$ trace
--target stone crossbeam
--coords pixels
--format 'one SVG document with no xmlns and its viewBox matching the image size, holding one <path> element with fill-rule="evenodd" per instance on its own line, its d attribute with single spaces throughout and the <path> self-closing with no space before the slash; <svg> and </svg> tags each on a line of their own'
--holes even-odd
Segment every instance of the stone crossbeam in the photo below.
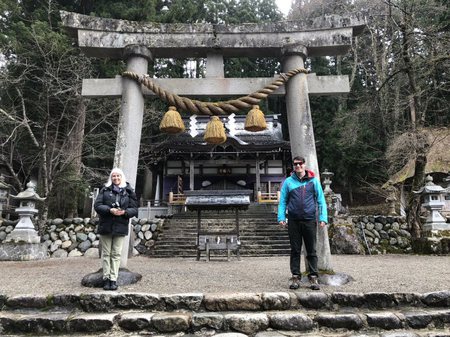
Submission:
<svg viewBox="0 0 450 337">
<path fill-rule="evenodd" d="M 190 79 L 186 78 L 173 78 L 169 79 L 151 79 L 164 89 L 181 96 L 197 97 L 206 96 L 244 96 L 259 90 L 274 81 L 275 78 L 203 78 L 199 79 L 195 78 Z M 316 74 L 308 74 L 308 87 L 310 95 L 329 95 L 344 94 L 350 91 L 348 75 L 324 76 L 316 76 Z M 82 96 L 87 97 L 120 97 L 122 94 L 122 78 L 118 76 L 114 79 L 84 79 L 82 87 Z M 285 89 L 283 85 L 270 95 L 280 96 L 285 95 Z M 154 96 L 155 94 L 144 86 L 142 86 L 143 94 L 149 96 Z"/>
<path fill-rule="evenodd" d="M 224 57 L 281 57 L 283 47 L 290 45 L 301 45 L 306 47 L 308 56 L 319 56 L 344 54 L 350 46 L 352 37 L 360 33 L 364 25 L 364 17 L 354 16 L 347 17 L 333 16 L 325 16 L 320 19 L 309 22 L 285 21 L 281 22 L 257 24 L 224 25 L 200 24 L 183 24 L 139 23 L 131 21 L 99 18 L 70 12 L 60 12 L 63 24 L 73 35 L 77 36 L 79 46 L 86 55 L 96 57 L 121 58 L 123 49 L 129 45 L 139 45 L 146 46 L 151 52 L 154 58 L 177 58 L 204 57 L 211 52 L 220 50 Z"/>
</svg>

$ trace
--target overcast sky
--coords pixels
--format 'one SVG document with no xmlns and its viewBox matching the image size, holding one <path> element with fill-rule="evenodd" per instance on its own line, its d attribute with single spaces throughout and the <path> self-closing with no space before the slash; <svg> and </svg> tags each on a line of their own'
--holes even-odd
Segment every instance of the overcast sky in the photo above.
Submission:
<svg viewBox="0 0 450 337">
<path fill-rule="evenodd" d="M 283 13 L 286 17 L 288 13 L 292 3 L 292 0 L 276 0 L 276 3 L 282 13 Z"/>
</svg>

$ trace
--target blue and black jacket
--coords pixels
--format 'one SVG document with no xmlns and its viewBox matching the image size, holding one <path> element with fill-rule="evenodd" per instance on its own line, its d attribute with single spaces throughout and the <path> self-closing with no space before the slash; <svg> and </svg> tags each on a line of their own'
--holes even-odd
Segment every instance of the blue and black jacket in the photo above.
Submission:
<svg viewBox="0 0 450 337">
<path fill-rule="evenodd" d="M 320 183 L 312 171 L 306 170 L 305 176 L 301 179 L 294 173 L 283 182 L 281 190 L 280 201 L 278 207 L 278 222 L 286 220 L 286 207 L 288 212 L 288 218 L 295 220 L 316 220 L 328 223 L 327 210 L 324 194 Z"/>
</svg>

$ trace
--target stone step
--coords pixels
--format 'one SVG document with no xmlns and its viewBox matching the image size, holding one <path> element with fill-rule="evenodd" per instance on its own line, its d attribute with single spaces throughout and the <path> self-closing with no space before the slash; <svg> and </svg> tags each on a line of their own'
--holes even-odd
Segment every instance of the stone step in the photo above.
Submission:
<svg viewBox="0 0 450 337">
<path fill-rule="evenodd" d="M 245 227 L 241 228 L 239 232 L 241 236 L 244 235 L 248 235 L 252 234 L 262 236 L 278 236 L 282 235 L 287 237 L 289 233 L 281 231 L 277 228 L 260 228 L 256 229 Z M 162 235 L 166 234 L 170 235 L 179 234 L 189 234 L 187 235 L 197 234 L 197 228 L 191 228 L 187 229 L 181 228 L 167 228 L 162 231 Z M 235 229 L 235 227 L 228 227 L 224 228 L 220 227 L 216 227 L 212 228 L 210 227 L 208 228 L 202 228 L 202 231 L 212 230 L 225 232 L 230 231 Z"/>
<path fill-rule="evenodd" d="M 240 256 L 245 258 L 246 257 L 254 257 L 256 254 L 260 257 L 289 256 L 290 252 L 289 250 L 267 250 L 263 251 L 259 248 L 257 251 L 253 250 L 249 251 L 240 251 Z M 180 258 L 194 258 L 198 255 L 196 250 L 175 251 L 169 250 L 163 250 L 156 253 L 154 252 L 151 254 L 157 258 L 171 258 L 175 257 Z M 217 251 L 215 250 L 210 253 L 211 259 L 215 259 L 217 258 L 222 260 L 227 258 L 227 251 Z M 205 252 L 201 252 L 201 260 L 206 260 Z M 230 257 L 235 258 L 236 257 L 236 253 L 232 252 Z"/>
<path fill-rule="evenodd" d="M 259 240 L 270 241 L 289 240 L 288 235 L 283 234 L 278 236 L 277 233 L 273 233 L 270 235 L 251 232 L 252 233 L 244 233 L 240 232 L 240 237 L 248 240 Z M 181 232 L 177 233 L 173 232 L 174 233 L 161 233 L 158 238 L 159 241 L 164 241 L 171 240 L 175 241 L 188 240 L 195 240 L 197 237 L 197 233 L 187 233 Z M 227 234 L 231 231 L 216 231 L 214 232 L 209 232 L 213 235 Z"/>
<path fill-rule="evenodd" d="M 267 256 L 280 256 L 290 255 L 290 249 L 282 246 L 278 247 L 266 247 L 256 246 L 254 247 L 240 248 L 240 255 L 248 257 L 253 257 L 257 255 L 264 254 Z M 166 246 L 158 250 L 153 252 L 153 256 L 158 257 L 170 257 L 171 253 L 173 257 L 186 256 L 196 256 L 197 252 L 196 248 L 191 246 L 182 247 L 178 248 L 178 247 L 172 249 Z M 210 255 L 218 255 L 216 256 L 226 255 L 226 250 L 217 250 L 215 249 L 210 251 Z M 232 255 L 236 255 L 236 251 L 232 250 L 231 253 Z M 201 255 L 205 253 L 205 251 L 201 251 Z M 186 253 L 189 252 L 189 254 Z"/>
<path fill-rule="evenodd" d="M 351 310 L 355 311 L 374 310 L 412 310 L 445 309 L 450 316 L 450 290 L 431 292 L 427 293 L 383 292 L 356 293 L 340 292 L 325 293 L 320 291 L 312 292 L 297 291 L 213 294 L 207 293 L 163 294 L 123 292 L 99 291 L 98 292 L 82 294 L 77 293 L 42 295 L 22 295 L 10 296 L 0 295 L 0 312 L 31 309 L 52 310 L 79 310 L 85 312 L 106 312 L 124 309 L 135 310 L 171 311 L 184 309 L 202 312 L 207 311 L 253 311 L 276 310 L 295 310 L 299 309 L 335 312 Z"/>
<path fill-rule="evenodd" d="M 240 221 L 247 221 L 253 219 L 260 219 L 259 222 L 266 222 L 270 221 L 275 223 L 278 217 L 274 214 L 269 214 L 262 212 L 261 213 L 241 214 L 240 212 L 239 217 Z M 228 221 L 232 221 L 236 218 L 236 214 L 206 214 L 202 213 L 201 218 L 202 221 L 209 221 L 207 220 L 213 221 L 219 219 L 225 219 Z M 184 216 L 175 215 L 170 219 L 173 221 L 182 221 L 189 222 L 198 220 L 198 216 L 196 213 L 191 215 L 182 215 Z"/>
<path fill-rule="evenodd" d="M 246 240 L 241 238 L 241 249 L 244 249 L 248 247 L 254 246 L 263 247 L 282 246 L 289 249 L 289 241 L 287 240 L 268 241 L 263 239 L 257 240 Z M 180 247 L 180 248 L 189 246 L 196 247 L 196 238 L 191 238 L 189 239 L 178 240 L 174 239 L 169 239 L 159 242 L 156 247 L 159 249 L 165 247 Z"/>
<path fill-rule="evenodd" d="M 260 257 L 286 256 L 290 255 L 290 251 L 285 249 L 271 250 L 265 250 L 257 249 L 259 250 L 240 251 L 240 256 L 245 257 L 252 257 L 256 255 L 256 254 Z M 183 251 L 178 251 L 164 250 L 160 251 L 151 256 L 159 258 L 169 258 L 174 257 L 189 258 L 193 258 L 197 256 L 197 250 L 187 249 Z M 215 250 L 210 253 L 211 258 L 216 258 L 225 259 L 227 256 L 227 251 L 221 251 Z M 201 260 L 205 260 L 205 252 L 201 252 Z M 236 252 L 231 252 L 231 257 L 236 257 Z"/>
<path fill-rule="evenodd" d="M 360 294 L 342 293 L 300 292 L 212 294 L 203 294 L 199 293 L 164 295 L 137 293 L 122 293 L 102 292 L 90 294 L 68 294 L 49 296 L 17 296 L 8 298 L 0 296 L 3 303 L 0 313 L 0 333 L 13 335 L 24 334 L 36 335 L 75 334 L 79 333 L 92 334 L 97 333 L 117 334 L 123 336 L 125 332 L 144 333 L 195 333 L 200 336 L 204 333 L 211 333 L 237 332 L 252 336 L 271 336 L 278 331 L 284 335 L 289 330 L 292 335 L 307 334 L 316 335 L 338 333 L 342 336 L 383 334 L 382 336 L 450 336 L 450 290 L 425 294 L 409 293 L 374 293 Z"/>
<path fill-rule="evenodd" d="M 240 218 L 240 236 L 242 244 L 240 251 L 242 256 L 267 256 L 286 255 L 290 254 L 289 238 L 286 230 L 281 229 L 277 224 L 276 217 L 272 214 L 265 213 L 249 217 Z M 186 212 L 188 213 L 177 214 L 171 219 L 166 220 L 162 231 L 150 254 L 159 257 L 196 257 L 197 253 L 195 248 L 197 236 L 197 212 Z M 220 213 L 220 220 L 217 220 L 217 212 L 205 212 L 202 216 L 202 231 L 227 232 L 234 230 L 235 226 L 235 213 Z M 212 251 L 210 255 L 215 256 L 224 255 L 224 251 Z M 263 209 L 267 211 L 267 207 L 255 207 L 259 209 Z"/>
<path fill-rule="evenodd" d="M 239 231 L 240 237 L 249 238 L 249 239 L 253 238 L 257 239 L 274 240 L 285 240 L 289 238 L 288 233 L 272 232 L 266 232 L 244 231 Z M 197 237 L 197 232 L 171 231 L 169 232 L 161 232 L 159 235 L 159 240 L 163 239 L 175 239 L 177 240 L 185 238 L 191 239 Z M 215 230 L 213 231 L 202 231 L 205 233 L 217 234 L 221 233 L 224 234 L 231 233 L 235 232 L 231 230 Z"/>
<path fill-rule="evenodd" d="M 22 313 L 0 313 L 0 319 L 3 333 L 14 334 L 27 334 L 52 335 L 56 333 L 86 333 L 129 332 L 180 333 L 199 332 L 207 330 L 218 332 L 238 332 L 250 335 L 263 331 L 280 330 L 284 332 L 289 331 L 300 333 L 316 333 L 321 331 L 347 333 L 351 332 L 360 334 L 387 331 L 395 331 L 395 336 L 399 336 L 398 328 L 410 334 L 400 336 L 415 336 L 416 332 L 423 333 L 433 328 L 434 336 L 450 336 L 449 323 L 445 311 L 429 310 L 431 311 L 416 313 L 386 312 L 360 313 L 356 314 L 312 313 L 307 313 L 296 311 L 288 312 L 238 313 L 154 312 L 117 312 L 105 314 L 101 313 L 36 313 L 32 312 Z M 441 332 L 436 334 L 436 328 Z"/>
<path fill-rule="evenodd" d="M 258 215 L 253 215 L 250 217 L 241 218 L 239 215 L 239 222 L 250 222 L 254 220 L 258 223 L 277 223 L 277 217 L 268 216 L 265 214 L 260 214 Z M 210 222 L 218 222 L 222 221 L 231 223 L 235 221 L 236 217 L 235 216 L 231 217 L 224 217 L 223 218 L 221 214 L 217 215 L 212 215 L 208 217 L 201 216 L 201 221 Z M 171 222 L 176 223 L 197 223 L 199 217 L 195 216 L 190 217 L 186 217 L 180 218 L 174 217 L 170 219 Z"/>
</svg>

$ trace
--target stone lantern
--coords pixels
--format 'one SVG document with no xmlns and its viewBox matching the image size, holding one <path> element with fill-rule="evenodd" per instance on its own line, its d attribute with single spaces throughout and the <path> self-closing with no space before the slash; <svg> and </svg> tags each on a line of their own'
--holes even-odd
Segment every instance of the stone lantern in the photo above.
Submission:
<svg viewBox="0 0 450 337">
<path fill-rule="evenodd" d="M 440 196 L 445 193 L 445 189 L 442 187 L 433 183 L 433 178 L 429 174 L 426 178 L 426 182 L 424 186 L 418 191 L 414 191 L 414 193 L 422 195 L 423 201 L 422 206 L 430 212 L 427 218 L 423 227 L 423 231 L 426 232 L 433 230 L 450 230 L 450 225 L 446 223 L 445 218 L 441 215 L 439 211 L 443 208 L 444 204 Z"/>
<path fill-rule="evenodd" d="M 321 173 L 321 177 L 323 177 L 323 190 L 326 201 L 328 207 L 328 211 L 330 219 L 331 221 L 333 217 L 334 217 L 338 215 L 338 208 L 339 196 L 334 193 L 330 186 L 332 182 L 331 178 L 335 175 L 331 172 L 326 169 Z"/>
<path fill-rule="evenodd" d="M 4 176 L 1 173 L 0 176 L 0 218 L 4 217 L 3 216 L 2 211 L 8 206 L 9 202 L 9 196 L 10 186 L 7 184 L 6 184 Z"/>
<path fill-rule="evenodd" d="M 35 206 L 37 201 L 42 201 L 46 198 L 41 198 L 35 191 L 35 186 L 32 182 L 28 182 L 26 190 L 21 192 L 17 195 L 11 197 L 20 201 L 20 206 L 16 208 L 16 213 L 20 216 L 19 221 L 12 232 L 7 236 L 2 245 L 0 245 L 0 260 L 34 260 L 47 258 L 47 249 L 45 245 L 40 242 L 40 237 L 35 229 L 31 218 L 36 215 L 38 211 Z"/>
<path fill-rule="evenodd" d="M 330 172 L 326 169 L 321 173 L 321 174 L 324 179 L 323 183 L 324 187 L 324 189 L 323 191 L 325 195 L 334 193 L 333 192 L 330 186 L 332 182 L 331 179 L 334 175 L 334 173 Z"/>
</svg>

